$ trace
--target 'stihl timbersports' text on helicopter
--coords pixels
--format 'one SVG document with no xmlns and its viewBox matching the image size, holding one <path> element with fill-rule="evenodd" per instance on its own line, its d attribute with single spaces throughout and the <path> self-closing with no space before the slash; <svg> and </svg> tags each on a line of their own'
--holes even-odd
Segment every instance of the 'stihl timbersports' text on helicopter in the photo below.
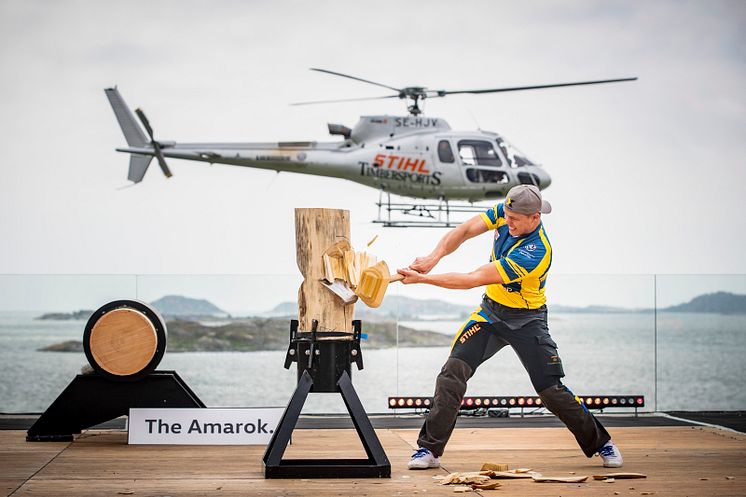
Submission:
<svg viewBox="0 0 746 497">
<path fill-rule="evenodd" d="M 550 175 L 540 166 L 535 164 L 497 133 L 485 131 L 454 132 L 443 118 L 423 117 L 420 103 L 426 99 L 456 94 L 479 94 L 631 81 L 638 78 L 629 78 L 475 90 L 430 90 L 424 87 L 399 88 L 328 70 L 314 68 L 313 70 L 359 81 L 386 88 L 396 93 L 387 96 L 296 103 L 292 105 L 400 98 L 409 100 L 407 116 L 362 116 L 352 129 L 339 124 L 328 124 L 329 134 L 342 136 L 343 141 L 327 142 L 294 141 L 263 143 L 180 143 L 155 139 L 152 127 L 141 109 L 134 110 L 148 135 L 143 132 L 116 87 L 105 90 L 128 145 L 115 150 L 131 154 L 128 179 L 135 183 L 141 182 L 154 156 L 165 176 L 172 176 L 165 157 L 289 172 L 309 174 L 347 179 L 379 190 L 379 218 L 375 221 L 389 227 L 423 226 L 428 227 L 449 227 L 459 223 L 450 218 L 452 212 L 478 212 L 485 209 L 472 203 L 503 198 L 510 188 L 518 184 L 533 184 L 543 189 L 551 185 Z M 391 219 L 392 211 L 418 216 L 417 220 Z M 391 203 L 391 193 L 414 199 L 409 203 Z M 465 201 L 469 203 L 455 204 L 450 201 Z M 382 207 L 386 212 L 385 220 L 381 215 Z"/>
</svg>

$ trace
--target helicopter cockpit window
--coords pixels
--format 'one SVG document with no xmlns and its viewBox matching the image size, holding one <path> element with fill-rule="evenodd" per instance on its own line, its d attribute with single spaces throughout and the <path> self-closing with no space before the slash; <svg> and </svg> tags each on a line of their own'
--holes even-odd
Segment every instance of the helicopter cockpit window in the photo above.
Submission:
<svg viewBox="0 0 746 497">
<path fill-rule="evenodd" d="M 462 140 L 458 142 L 459 155 L 464 166 L 477 166 L 500 167 L 502 164 L 491 143 L 486 141 L 474 140 Z"/>
<path fill-rule="evenodd" d="M 445 163 L 451 163 L 455 162 L 455 158 L 450 144 L 447 140 L 441 140 L 438 144 L 438 155 L 440 162 Z"/>
<path fill-rule="evenodd" d="M 477 140 L 460 140 L 458 144 L 459 155 L 462 162 L 466 169 L 465 171 L 468 181 L 475 183 L 488 183 L 507 184 L 509 181 L 508 175 L 504 172 L 495 168 L 502 166 L 501 160 L 490 142 Z"/>
<path fill-rule="evenodd" d="M 521 152 L 518 149 L 502 138 L 498 137 L 496 141 L 498 146 L 508 161 L 511 167 L 516 168 L 516 167 L 531 166 L 536 165 L 531 161 Z"/>
</svg>

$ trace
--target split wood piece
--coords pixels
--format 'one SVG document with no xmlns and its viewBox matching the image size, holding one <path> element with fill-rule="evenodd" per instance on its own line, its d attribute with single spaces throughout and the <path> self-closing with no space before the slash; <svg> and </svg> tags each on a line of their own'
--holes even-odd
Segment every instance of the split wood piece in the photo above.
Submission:
<svg viewBox="0 0 746 497">
<path fill-rule="evenodd" d="M 91 331 L 89 343 L 91 353 L 97 365 L 109 373 L 118 376 L 126 377 L 139 373 L 148 365 L 155 355 L 158 345 L 158 337 L 155 328 L 149 319 L 142 313 L 134 309 L 123 308 L 112 310 L 105 314 L 96 322 Z"/>
<path fill-rule="evenodd" d="M 363 271 L 358 285 L 355 292 L 365 304 L 372 308 L 380 307 L 387 288 L 390 282 L 400 281 L 405 277 L 399 273 L 391 277 L 386 261 L 381 261 L 376 264 Z"/>
<path fill-rule="evenodd" d="M 505 472 L 497 471 L 492 471 L 490 477 L 498 479 L 515 479 L 541 477 L 541 473 L 531 471 L 518 473 L 514 471 L 503 471 Z"/>
<path fill-rule="evenodd" d="M 347 282 L 347 277 L 344 264 L 344 252 L 351 250 L 351 246 L 348 240 L 339 240 L 329 247 L 327 248 L 322 257 L 323 257 L 325 268 L 325 278 L 329 283 L 333 283 L 336 278 Z"/>
<path fill-rule="evenodd" d="M 601 475 L 593 475 L 593 479 L 598 480 L 602 480 L 610 478 L 621 479 L 629 479 L 644 478 L 648 477 L 644 474 L 638 473 L 622 472 L 617 473 L 612 473 Z"/>
<path fill-rule="evenodd" d="M 535 482 L 539 482 L 541 483 L 545 482 L 572 483 L 578 483 L 587 480 L 588 476 L 566 477 L 541 476 L 539 477 L 534 476 L 533 479 Z"/>
<path fill-rule="evenodd" d="M 471 488 L 475 490 L 491 490 L 496 489 L 501 486 L 501 482 L 493 480 L 485 483 L 479 483 L 471 484 Z"/>
<path fill-rule="evenodd" d="M 323 331 L 327 330 L 349 332 L 352 339 L 352 324 L 354 305 L 346 305 L 320 283 L 326 272 L 323 256 L 327 249 L 340 241 L 350 240 L 350 228 L 349 211 L 334 209 L 295 208 L 296 259 L 298 267 L 304 279 L 298 291 L 298 306 L 299 332 L 311 331 L 313 318 L 318 320 L 318 329 Z"/>
<path fill-rule="evenodd" d="M 496 463 L 490 463 L 488 462 L 483 464 L 481 468 L 481 471 L 486 471 L 490 470 L 495 471 L 508 471 L 509 467 L 508 464 Z"/>
<path fill-rule="evenodd" d="M 492 478 L 490 476 L 481 472 L 467 472 L 461 473 L 457 472 L 447 475 L 440 483 L 440 485 L 460 484 L 483 483 L 489 482 Z"/>
</svg>

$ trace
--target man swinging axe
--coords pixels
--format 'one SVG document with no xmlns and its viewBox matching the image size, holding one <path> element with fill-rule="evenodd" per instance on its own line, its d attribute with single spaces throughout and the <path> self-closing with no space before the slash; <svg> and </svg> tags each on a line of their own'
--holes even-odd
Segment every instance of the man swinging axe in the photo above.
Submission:
<svg viewBox="0 0 746 497">
<path fill-rule="evenodd" d="M 558 417 L 573 434 L 586 456 L 601 455 L 604 467 L 621 467 L 623 463 L 621 454 L 602 425 L 561 381 L 564 374 L 556 344 L 549 334 L 545 293 L 545 285 L 552 258 L 552 249 L 540 216 L 551 212 L 551 205 L 543 199 L 540 190 L 532 185 L 518 185 L 509 191 L 505 201 L 449 231 L 429 255 L 418 258 L 407 268 L 397 270 L 404 276 L 403 284 L 424 283 L 451 289 L 464 289 L 487 286 L 481 305 L 471 315 L 456 334 L 450 355 L 437 378 L 432 405 L 419 434 L 417 449 L 408 464 L 409 469 L 439 468 L 441 456 L 455 426 L 456 419 L 469 380 L 481 364 L 507 345 L 513 348 L 530 376 L 531 381 L 544 406 Z M 465 241 L 491 230 L 495 231 L 490 262 L 468 273 L 428 274 L 443 257 L 454 252 Z"/>
</svg>

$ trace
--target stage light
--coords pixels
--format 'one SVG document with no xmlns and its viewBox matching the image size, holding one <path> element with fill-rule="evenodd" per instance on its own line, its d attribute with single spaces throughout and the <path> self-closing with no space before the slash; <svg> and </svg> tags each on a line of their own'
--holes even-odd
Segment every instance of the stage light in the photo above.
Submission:
<svg viewBox="0 0 746 497">
<path fill-rule="evenodd" d="M 506 408 L 519 407 L 523 409 L 530 408 L 545 408 L 540 397 L 536 396 L 474 396 L 462 398 L 461 409 L 466 410 L 501 406 Z M 606 408 L 630 408 L 637 409 L 645 406 L 644 395 L 628 395 L 584 396 L 578 395 L 576 399 L 587 408 L 602 410 Z M 432 397 L 397 397 L 388 397 L 389 408 L 396 409 L 402 408 L 417 409 L 429 409 L 432 405 Z"/>
</svg>

